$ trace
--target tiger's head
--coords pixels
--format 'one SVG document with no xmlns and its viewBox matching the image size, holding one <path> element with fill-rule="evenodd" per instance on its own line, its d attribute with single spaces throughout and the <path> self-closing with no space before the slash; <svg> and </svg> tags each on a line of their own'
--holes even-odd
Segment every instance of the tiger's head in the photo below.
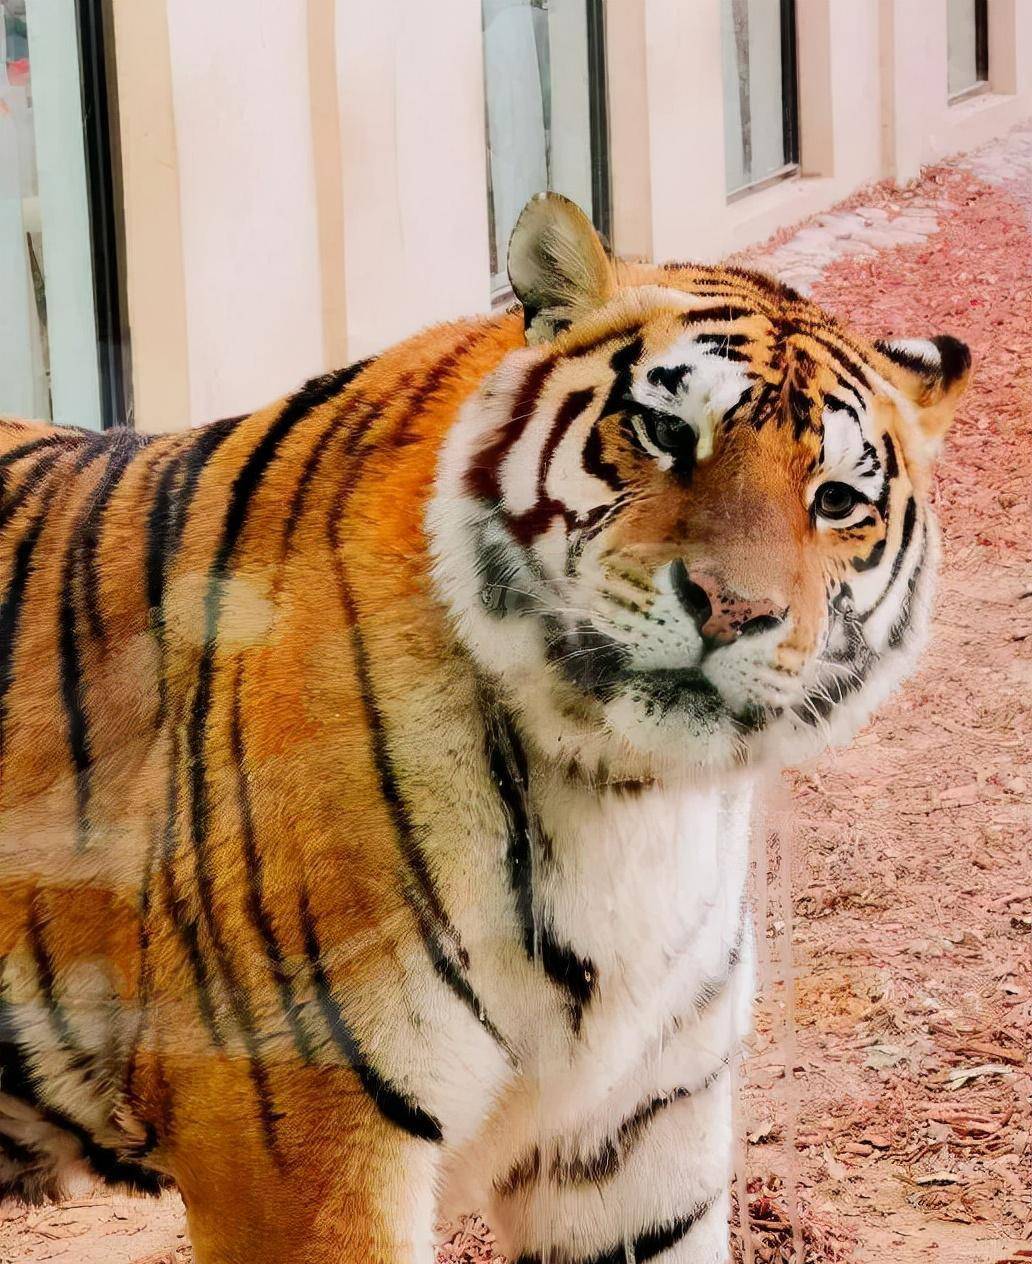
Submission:
<svg viewBox="0 0 1032 1264">
<path fill-rule="evenodd" d="M 497 684 L 539 745 L 592 776 L 655 776 L 674 769 L 711 773 L 765 760 L 791 762 L 850 736 L 913 665 L 925 635 L 938 549 L 930 495 L 933 458 L 968 378 L 970 356 L 953 338 L 869 344 L 849 334 L 817 306 L 762 275 L 724 268 L 613 268 L 588 219 L 566 199 L 544 194 L 528 204 L 512 235 L 509 260 L 512 286 L 523 307 L 527 346 L 509 354 L 466 406 L 446 442 L 429 519 L 439 587 L 480 670 Z"/>
</svg>

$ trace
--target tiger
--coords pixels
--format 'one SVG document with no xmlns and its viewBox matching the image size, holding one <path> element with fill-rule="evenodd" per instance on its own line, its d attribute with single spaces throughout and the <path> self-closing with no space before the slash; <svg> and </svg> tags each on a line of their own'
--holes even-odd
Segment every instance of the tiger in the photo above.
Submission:
<svg viewBox="0 0 1032 1264">
<path fill-rule="evenodd" d="M 727 1259 L 734 1061 L 749 1021 L 753 951 L 745 883 L 757 785 L 770 771 L 847 740 L 914 666 L 927 635 L 939 546 L 932 502 L 934 460 L 971 372 L 969 350 L 953 337 L 868 343 L 777 280 L 738 267 L 615 263 L 583 211 L 548 193 L 528 203 L 510 238 L 511 309 L 429 329 L 250 415 L 160 437 L 2 422 L 0 437 L 0 1192 L 37 1203 L 96 1179 L 143 1193 L 179 1189 L 197 1264 L 431 1264 L 438 1220 L 477 1207 L 517 1264 L 712 1264 Z"/>
</svg>

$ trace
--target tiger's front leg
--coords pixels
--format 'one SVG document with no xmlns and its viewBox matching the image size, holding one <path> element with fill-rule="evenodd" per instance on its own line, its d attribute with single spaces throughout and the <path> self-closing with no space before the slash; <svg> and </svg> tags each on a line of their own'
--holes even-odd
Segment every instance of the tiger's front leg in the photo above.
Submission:
<svg viewBox="0 0 1032 1264">
<path fill-rule="evenodd" d="M 177 1077 L 173 1099 L 173 1140 L 167 1160 L 186 1204 L 190 1239 L 197 1264 L 433 1264 L 434 1187 L 440 1146 L 391 1124 L 343 1067 L 293 1067 L 278 1079 L 274 1131 L 255 1119 L 245 1068 L 236 1060 Z"/>
<path fill-rule="evenodd" d="M 730 1077 L 726 1066 L 719 1066 L 704 1080 L 650 1091 L 642 1085 L 639 1104 L 631 1109 L 626 1093 L 619 1093 L 621 1109 L 606 1108 L 563 1139 L 541 1143 L 497 1185 L 493 1222 L 516 1264 L 617 1264 L 662 1259 L 663 1264 L 723 1264 L 728 1255 L 729 1178 L 732 1142 Z"/>
<path fill-rule="evenodd" d="M 646 1043 L 631 1072 L 580 1114 L 576 1077 L 549 1106 L 547 1094 L 523 1112 L 513 1131 L 533 1138 L 494 1182 L 489 1219 L 515 1264 L 640 1264 L 656 1258 L 666 1264 L 724 1264 L 729 1255 L 728 1212 L 733 1143 L 732 1066 L 748 1023 L 752 995 L 753 953 L 751 937 L 745 924 L 730 951 L 727 969 L 696 990 L 691 1004 L 667 1024 L 660 1037 Z"/>
</svg>

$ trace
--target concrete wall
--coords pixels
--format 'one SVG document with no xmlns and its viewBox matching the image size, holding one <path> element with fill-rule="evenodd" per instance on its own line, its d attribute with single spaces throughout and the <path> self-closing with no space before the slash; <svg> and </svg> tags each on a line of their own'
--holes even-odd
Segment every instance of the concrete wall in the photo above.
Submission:
<svg viewBox="0 0 1032 1264">
<path fill-rule="evenodd" d="M 142 430 L 172 428 L 251 408 L 295 386 L 303 377 L 377 350 L 425 323 L 490 309 L 481 0 L 384 0 L 361 6 L 350 0 L 146 0 L 114 0 L 126 208 L 129 295 L 137 424 Z M 801 176 L 728 202 L 725 190 L 720 0 L 606 0 L 615 250 L 628 257 L 716 259 L 830 205 L 869 180 L 913 178 L 922 164 L 981 143 L 1032 113 L 1032 0 L 989 0 L 992 79 L 989 93 L 952 105 L 947 100 L 947 0 L 798 0 Z"/>
</svg>

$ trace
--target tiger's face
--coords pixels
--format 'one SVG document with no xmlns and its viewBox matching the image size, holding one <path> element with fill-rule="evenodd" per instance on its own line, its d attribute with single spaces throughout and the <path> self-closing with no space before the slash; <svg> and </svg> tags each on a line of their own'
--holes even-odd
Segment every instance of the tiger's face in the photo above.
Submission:
<svg viewBox="0 0 1032 1264">
<path fill-rule="evenodd" d="M 591 227 L 571 204 L 551 196 L 531 202 L 514 234 L 509 267 L 526 316 L 528 348 L 510 354 L 468 406 L 447 443 L 431 519 L 439 583 L 481 668 L 500 684 L 542 746 L 594 776 L 652 776 L 671 769 L 724 770 L 766 759 L 789 762 L 851 735 L 914 662 L 925 634 L 938 545 L 929 496 L 931 460 L 968 375 L 968 350 L 951 338 L 870 346 L 848 336 L 817 307 L 761 276 L 710 269 L 612 271 Z"/>
</svg>

